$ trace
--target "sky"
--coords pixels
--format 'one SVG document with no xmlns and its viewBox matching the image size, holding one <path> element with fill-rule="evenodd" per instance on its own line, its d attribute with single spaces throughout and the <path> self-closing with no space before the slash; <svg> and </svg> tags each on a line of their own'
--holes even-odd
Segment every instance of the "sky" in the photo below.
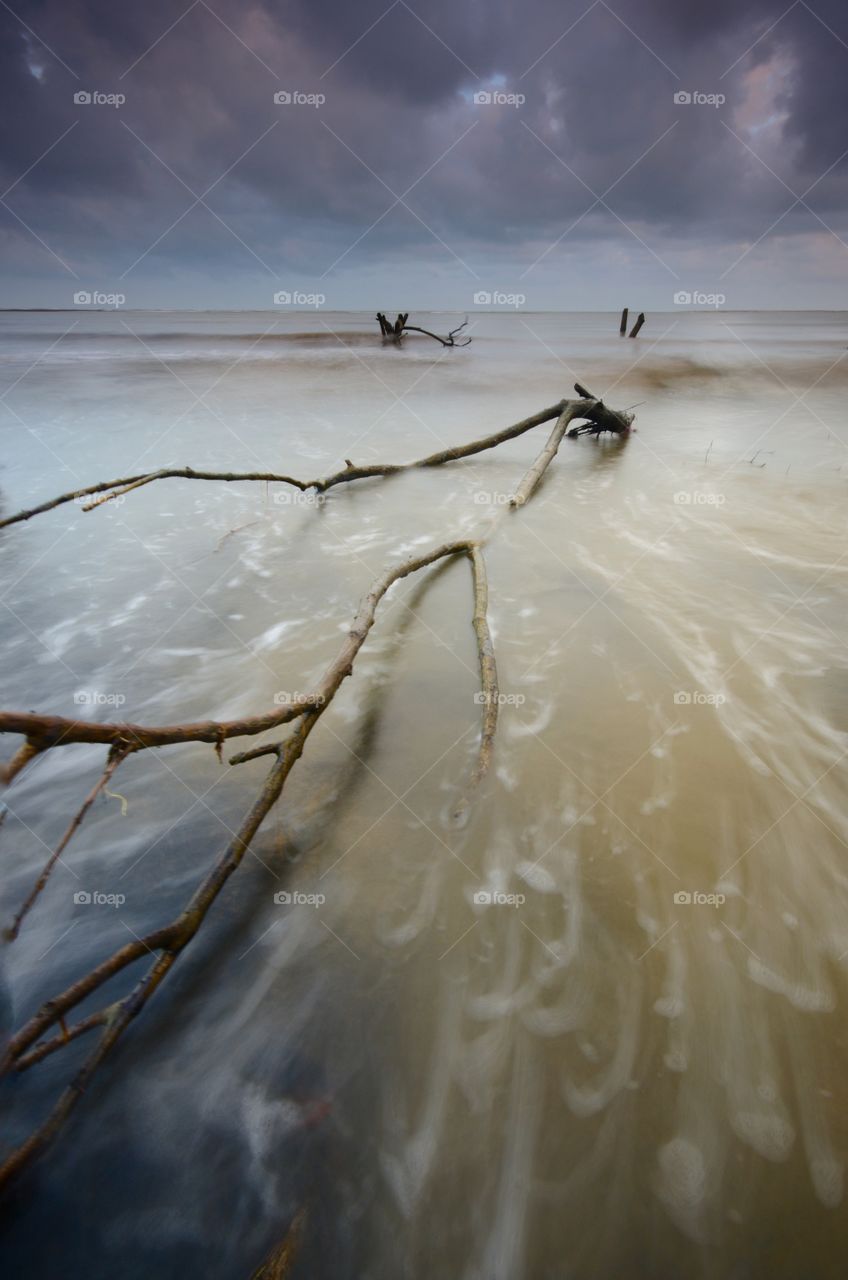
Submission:
<svg viewBox="0 0 848 1280">
<path fill-rule="evenodd" d="M 192 0 L 148 0 L 142 5 L 99 0 L 1 0 L 0 235 L 3 307 L 252 308 L 613 310 L 619 308 L 672 311 L 677 306 L 842 309 L 848 304 L 848 10 L 842 0 L 566 0 Z"/>
</svg>

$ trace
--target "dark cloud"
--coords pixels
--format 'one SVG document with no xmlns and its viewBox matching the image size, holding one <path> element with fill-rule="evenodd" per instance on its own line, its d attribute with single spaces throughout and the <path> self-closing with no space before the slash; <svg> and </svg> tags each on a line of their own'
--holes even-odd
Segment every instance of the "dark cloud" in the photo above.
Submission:
<svg viewBox="0 0 848 1280">
<path fill-rule="evenodd" d="M 258 0 L 253 6 L 224 0 L 116 6 L 103 0 L 28 0 L 13 13 L 1 9 L 2 184 L 11 213 L 0 207 L 0 233 L 11 279 L 50 281 L 63 271 L 45 244 L 79 275 L 119 276 L 131 266 L 135 278 L 165 282 L 180 271 L 213 272 L 224 282 L 293 272 L 320 276 L 341 256 L 336 275 L 381 263 L 439 261 L 461 273 L 458 257 L 493 269 L 500 259 L 528 267 L 554 241 L 601 250 L 612 244 L 674 264 L 708 245 L 724 265 L 763 233 L 814 182 L 807 208 L 798 205 L 779 223 L 782 236 L 827 235 L 816 214 L 844 238 L 848 157 L 848 16 L 835 0 L 785 9 L 781 1 L 598 0 L 597 4 L 463 0 L 381 1 Z M 79 90 L 127 96 L 121 108 L 74 104 Z M 274 104 L 279 90 L 326 95 L 322 107 Z M 521 107 L 475 104 L 481 89 L 525 96 Z M 723 107 L 676 104 L 679 91 L 726 95 Z M 185 211 L 213 183 L 206 204 Z"/>
</svg>

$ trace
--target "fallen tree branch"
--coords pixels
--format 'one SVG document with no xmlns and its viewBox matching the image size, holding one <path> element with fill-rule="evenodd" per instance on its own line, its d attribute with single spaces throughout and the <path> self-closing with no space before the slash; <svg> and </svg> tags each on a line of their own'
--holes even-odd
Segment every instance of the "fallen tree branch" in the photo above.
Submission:
<svg viewBox="0 0 848 1280">
<path fill-rule="evenodd" d="M 543 474 L 556 455 L 561 442 L 569 425 L 575 416 L 582 416 L 579 403 L 570 402 L 560 415 L 552 432 L 545 446 L 531 467 L 522 479 L 510 501 L 510 506 L 514 508 L 521 506 L 532 496 L 541 480 Z"/>
<path fill-rule="evenodd" d="M 198 471 L 189 467 L 164 469 L 103 482 L 65 493 L 0 521 L 0 529 L 25 521 L 65 504 L 93 495 L 101 495 L 96 501 L 82 506 L 85 512 L 156 481 L 175 478 L 201 481 L 246 482 L 262 481 L 288 484 L 303 492 L 313 489 L 320 494 L 337 485 L 363 479 L 385 477 L 413 469 L 434 467 L 462 459 L 493 448 L 561 415 L 570 406 L 573 418 L 584 418 L 595 423 L 590 429 L 597 434 L 599 430 L 628 430 L 634 416 L 609 410 L 575 383 L 580 401 L 563 400 L 500 431 L 462 445 L 449 447 L 420 459 L 405 463 L 356 466 L 348 459 L 344 468 L 324 478 L 302 480 L 282 473 L 248 472 L 243 473 Z M 607 425 L 597 426 L 602 416 Z"/>
<path fill-rule="evenodd" d="M 417 468 L 432 467 L 459 460 L 495 447 L 559 416 L 568 401 L 562 401 L 493 434 L 456 447 L 449 447 L 421 459 L 406 463 L 357 466 L 348 461 L 343 469 L 323 478 L 303 480 L 284 474 L 261 472 L 234 473 L 199 471 L 190 468 L 162 469 L 152 472 L 99 483 L 66 493 L 32 508 L 21 511 L 0 521 L 0 528 L 8 527 L 89 495 L 100 494 L 105 495 L 96 503 L 83 506 L 84 511 L 123 495 L 155 481 L 174 478 L 194 480 L 231 482 L 248 481 L 278 482 L 291 485 L 304 492 L 311 489 L 321 493 L 339 484 L 367 478 L 384 477 Z"/>
<path fill-rule="evenodd" d="M 380 326 L 382 337 L 391 339 L 398 344 L 405 333 L 416 332 L 434 339 L 444 347 L 460 347 L 469 345 L 472 340 L 469 336 L 460 341 L 456 341 L 456 337 L 468 324 L 467 316 L 462 324 L 452 330 L 444 337 L 420 326 L 407 324 L 408 313 L 399 313 L 394 324 L 390 323 L 385 314 L 378 312 L 376 317 Z"/>
<path fill-rule="evenodd" d="M 417 332 L 430 337 L 441 343 L 445 347 L 462 346 L 466 346 L 470 344 L 472 340 L 470 336 L 464 337 L 462 341 L 457 342 L 456 337 L 466 326 L 468 322 L 467 318 L 463 323 L 456 328 L 450 331 L 447 337 L 443 337 L 422 327 L 413 325 L 404 325 L 403 332 Z"/>
<path fill-rule="evenodd" d="M 362 601 L 343 645 L 319 682 L 315 697 L 299 712 L 301 719 L 289 739 L 273 748 L 275 760 L 258 795 L 236 833 L 179 916 L 164 927 L 126 944 L 57 996 L 47 1001 L 9 1042 L 0 1070 L 9 1073 L 33 1065 L 82 1035 L 101 1026 L 104 1032 L 70 1084 L 66 1087 L 46 1119 L 0 1166 L 0 1188 L 4 1187 L 45 1150 L 69 1116 L 100 1064 L 161 984 L 180 954 L 190 943 L 229 878 L 238 867 L 265 817 L 280 795 L 290 771 L 302 753 L 309 735 L 346 677 L 352 674 L 354 661 L 374 624 L 377 605 L 395 582 L 446 557 L 462 554 L 470 559 L 474 592 L 473 624 L 477 640 L 484 700 L 483 722 L 478 760 L 472 781 L 475 786 L 489 768 L 497 716 L 496 668 L 486 617 L 487 591 L 484 560 L 478 544 L 466 540 L 451 542 L 386 570 L 374 583 Z M 127 996 L 76 1024 L 70 1031 L 64 1029 L 64 1016 L 107 981 L 140 958 L 152 953 L 154 961 Z M 47 1041 L 40 1039 L 58 1021 L 63 1032 Z"/>
<path fill-rule="evenodd" d="M 165 726 L 144 726 L 127 722 L 111 722 L 99 723 L 26 712 L 0 712 L 0 733 L 23 734 L 26 740 L 7 766 L 0 771 L 0 781 L 8 783 L 34 758 L 46 750 L 75 743 L 108 744 L 126 753 L 192 741 L 213 743 L 218 748 L 230 737 L 255 735 L 289 722 L 316 705 L 319 694 L 306 695 L 299 701 L 259 715 L 228 721 L 191 722 Z"/>
</svg>

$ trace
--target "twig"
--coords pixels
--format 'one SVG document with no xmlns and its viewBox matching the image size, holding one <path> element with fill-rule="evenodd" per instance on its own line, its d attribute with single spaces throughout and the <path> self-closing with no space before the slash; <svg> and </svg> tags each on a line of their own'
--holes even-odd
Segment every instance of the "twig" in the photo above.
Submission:
<svg viewBox="0 0 848 1280">
<path fill-rule="evenodd" d="M 11 941 L 17 938 L 21 924 L 44 887 L 57 861 L 80 826 L 99 793 L 105 788 L 119 766 L 130 752 L 130 748 L 122 746 L 113 746 L 110 750 L 106 766 L 99 780 L 86 797 L 56 848 L 46 862 L 35 884 L 19 909 L 6 933 L 7 939 Z"/>
<path fill-rule="evenodd" d="M 404 325 L 402 332 L 417 332 L 430 337 L 441 343 L 445 347 L 462 346 L 466 346 L 470 344 L 472 340 L 469 336 L 462 341 L 458 342 L 455 339 L 457 334 L 468 324 L 467 318 L 460 326 L 450 331 L 447 338 L 445 338 L 422 327 L 413 325 Z"/>
</svg>

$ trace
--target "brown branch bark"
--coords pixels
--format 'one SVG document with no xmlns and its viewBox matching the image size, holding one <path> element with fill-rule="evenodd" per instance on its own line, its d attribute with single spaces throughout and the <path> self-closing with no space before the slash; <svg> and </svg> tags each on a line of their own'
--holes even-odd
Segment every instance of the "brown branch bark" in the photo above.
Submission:
<svg viewBox="0 0 848 1280">
<path fill-rule="evenodd" d="M 0 521 L 0 528 L 10 526 L 90 495 L 105 495 L 96 506 L 155 481 L 174 478 L 205 481 L 244 482 L 262 481 L 289 484 L 303 492 L 313 489 L 321 493 L 336 485 L 362 479 L 389 476 L 409 469 L 442 465 L 492 448 L 558 416 L 567 402 L 562 401 L 498 432 L 463 445 L 449 448 L 415 461 L 397 464 L 381 464 L 359 467 L 348 463 L 345 468 L 324 478 L 301 480 L 286 474 L 266 472 L 245 472 L 241 473 L 198 471 L 189 467 L 157 470 L 153 472 L 133 475 L 71 491 Z"/>
<path fill-rule="evenodd" d="M 560 444 L 570 423 L 575 417 L 582 416 L 588 411 L 584 402 L 569 402 L 561 414 L 545 446 L 531 467 L 522 479 L 510 501 L 510 507 L 515 508 L 524 505 L 536 490 L 546 469 L 556 455 Z"/>
<path fill-rule="evenodd" d="M 17 938 L 22 922 L 43 889 L 57 861 L 79 827 L 97 796 L 108 784 L 117 769 L 129 753 L 129 748 L 113 747 L 109 754 L 106 766 L 99 780 L 86 797 L 82 805 L 44 866 L 34 886 L 16 914 L 6 934 L 8 941 Z"/>
<path fill-rule="evenodd" d="M 430 337 L 442 344 L 445 347 L 462 346 L 469 345 L 472 340 L 469 336 L 460 341 L 456 341 L 456 335 L 460 333 L 466 326 L 468 322 L 467 318 L 463 323 L 453 330 L 451 330 L 446 338 L 424 328 L 419 326 L 405 324 L 402 332 L 417 332 Z"/>
<path fill-rule="evenodd" d="M 482 708 L 481 731 L 477 762 L 466 792 L 454 808 L 453 817 L 455 821 L 461 820 L 469 807 L 472 795 L 488 771 L 493 753 L 499 706 L 499 693 L 496 660 L 488 619 L 488 583 L 483 555 L 478 545 L 473 545 L 470 553 L 472 565 L 474 592 L 474 609 L 472 620 L 476 638 L 481 679 L 481 691 L 479 697 Z"/>
<path fill-rule="evenodd" d="M 121 749 L 124 754 L 140 750 L 195 741 L 212 743 L 218 746 L 231 737 L 254 735 L 287 723 L 309 710 L 318 701 L 319 694 L 306 695 L 298 704 L 288 704 L 272 711 L 236 720 L 191 722 L 165 726 L 144 726 L 128 722 L 112 722 L 96 723 L 27 712 L 0 712 L 0 733 L 24 734 L 26 742 L 0 774 L 0 781 L 9 783 L 30 760 L 45 750 L 75 743 L 108 744 Z"/>
</svg>

